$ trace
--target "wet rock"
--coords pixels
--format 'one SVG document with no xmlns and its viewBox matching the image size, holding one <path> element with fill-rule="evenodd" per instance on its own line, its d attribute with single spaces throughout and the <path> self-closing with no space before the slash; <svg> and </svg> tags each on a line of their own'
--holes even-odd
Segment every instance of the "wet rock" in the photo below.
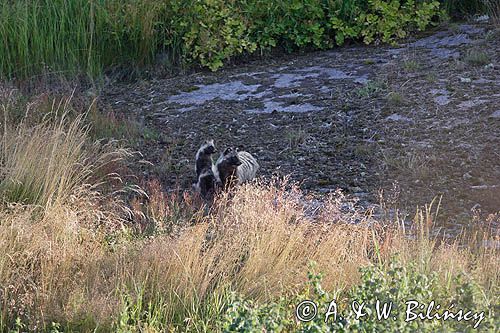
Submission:
<svg viewBox="0 0 500 333">
<path fill-rule="evenodd" d="M 469 24 L 462 24 L 459 26 L 459 30 L 464 33 L 466 33 L 470 35 L 475 35 L 484 33 L 485 29 L 481 27 L 474 26 Z M 487 16 L 486 14 L 485 16 Z"/>
<path fill-rule="evenodd" d="M 483 78 L 479 78 L 479 79 L 473 81 L 474 84 L 495 84 L 496 82 L 496 81 Z"/>
<path fill-rule="evenodd" d="M 393 114 L 385 118 L 386 120 L 393 121 L 399 121 L 410 122 L 413 120 L 407 117 L 403 116 L 402 116 L 398 114 Z"/>
<path fill-rule="evenodd" d="M 493 118 L 500 119 L 500 110 L 498 110 L 496 111 L 489 116 L 491 118 Z"/>
<path fill-rule="evenodd" d="M 464 24 L 459 27 L 460 34 L 449 35 L 450 32 L 442 31 L 428 37 L 420 39 L 408 45 L 411 47 L 418 47 L 428 49 L 433 56 L 443 59 L 457 59 L 460 55 L 459 51 L 454 49 L 462 45 L 472 44 L 472 41 L 469 36 L 472 35 L 476 35 L 484 32 L 483 28 L 476 27 Z"/>
<path fill-rule="evenodd" d="M 439 105 L 444 106 L 450 103 L 450 101 L 447 95 L 442 95 L 434 98 L 434 101 Z"/>
<path fill-rule="evenodd" d="M 354 81 L 355 83 L 366 84 L 369 82 L 368 76 L 366 75 L 358 77 Z"/>
<path fill-rule="evenodd" d="M 475 22 L 479 22 L 480 23 L 484 22 L 488 22 L 490 18 L 489 17 L 488 15 L 482 15 L 475 18 Z"/>
<path fill-rule="evenodd" d="M 260 85 L 247 85 L 240 81 L 234 81 L 226 83 L 217 83 L 206 85 L 198 85 L 198 89 L 180 93 L 169 98 L 169 102 L 185 105 L 200 105 L 217 98 L 230 101 L 239 101 L 244 100 L 252 96 L 256 95 L 256 92 Z"/>
<path fill-rule="evenodd" d="M 259 109 L 249 109 L 245 112 L 252 113 L 271 113 L 275 112 L 298 113 L 304 113 L 308 112 L 319 111 L 323 109 L 323 108 L 315 106 L 309 103 L 286 105 L 285 106 L 283 102 L 279 102 L 271 100 L 264 101 L 264 107 Z"/>
<path fill-rule="evenodd" d="M 482 104 L 486 103 L 486 100 L 478 99 L 474 99 L 470 100 L 464 101 L 458 104 L 457 107 L 461 109 L 469 109 L 473 107 L 478 106 Z"/>
<path fill-rule="evenodd" d="M 459 46 L 465 44 L 469 44 L 472 42 L 468 35 L 463 33 L 455 35 L 450 36 L 447 32 L 442 31 L 433 35 L 419 40 L 409 45 L 416 47 L 420 47 L 432 49 L 443 47 L 443 48 Z"/>
<path fill-rule="evenodd" d="M 439 95 L 433 98 L 434 102 L 439 105 L 444 106 L 450 103 L 449 96 L 449 92 L 445 89 L 433 89 L 429 92 L 433 95 Z"/>
<path fill-rule="evenodd" d="M 297 74 L 291 73 L 279 73 L 281 74 L 276 74 L 271 77 L 276 80 L 275 81 L 274 86 L 276 88 L 287 88 L 296 87 L 300 86 L 301 81 L 302 81 L 308 78 L 317 77 L 319 76 L 319 73 L 307 73 L 303 74 L 301 73 Z"/>
<path fill-rule="evenodd" d="M 442 48 L 437 47 L 431 49 L 431 54 L 439 58 L 444 59 L 458 59 L 460 56 L 460 52 L 458 51 Z"/>
<path fill-rule="evenodd" d="M 359 193 L 363 192 L 363 189 L 357 186 L 352 186 L 354 187 L 349 187 L 348 190 L 353 193 Z"/>
</svg>

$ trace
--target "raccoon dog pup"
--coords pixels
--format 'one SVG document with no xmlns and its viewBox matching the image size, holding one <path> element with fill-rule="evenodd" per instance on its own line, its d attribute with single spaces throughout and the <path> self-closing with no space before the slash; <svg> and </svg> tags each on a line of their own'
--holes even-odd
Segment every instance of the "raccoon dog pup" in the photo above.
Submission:
<svg viewBox="0 0 500 333">
<path fill-rule="evenodd" d="M 216 188 L 216 178 L 212 170 L 213 166 L 212 156 L 215 152 L 215 146 L 213 140 L 209 140 L 202 144 L 197 152 L 195 160 L 196 183 L 193 184 L 193 188 L 200 193 L 203 198 L 208 199 L 212 198 Z"/>
<path fill-rule="evenodd" d="M 194 189 L 199 192 L 204 199 L 211 200 L 213 197 L 217 188 L 217 181 L 212 169 L 206 169 L 199 177 L 197 183 L 193 184 Z"/>
<path fill-rule="evenodd" d="M 201 174 L 207 169 L 211 169 L 213 163 L 212 156 L 216 151 L 215 145 L 213 140 L 208 140 L 203 144 L 201 145 L 196 154 L 195 159 L 195 169 L 197 180 Z"/>
</svg>

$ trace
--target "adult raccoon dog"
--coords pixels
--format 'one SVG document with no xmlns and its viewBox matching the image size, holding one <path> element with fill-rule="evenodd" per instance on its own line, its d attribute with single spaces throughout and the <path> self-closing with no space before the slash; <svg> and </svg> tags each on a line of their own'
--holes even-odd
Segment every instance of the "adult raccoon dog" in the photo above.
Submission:
<svg viewBox="0 0 500 333">
<path fill-rule="evenodd" d="M 250 153 L 231 148 L 227 148 L 219 157 L 214 167 L 214 174 L 223 188 L 234 182 L 241 183 L 252 180 L 255 176 L 260 166 L 259 165 L 256 160 Z"/>
<path fill-rule="evenodd" d="M 202 144 L 196 153 L 195 160 L 195 169 L 197 180 L 202 173 L 208 169 L 211 169 L 213 163 L 212 156 L 216 151 L 215 145 L 213 140 L 209 140 Z"/>
</svg>

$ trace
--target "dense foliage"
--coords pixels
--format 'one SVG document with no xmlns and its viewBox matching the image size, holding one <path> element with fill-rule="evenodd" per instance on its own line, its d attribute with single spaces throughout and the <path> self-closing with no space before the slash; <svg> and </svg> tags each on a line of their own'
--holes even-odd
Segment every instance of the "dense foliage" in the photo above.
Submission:
<svg viewBox="0 0 500 333">
<path fill-rule="evenodd" d="M 362 269 L 362 282 L 353 288 L 342 298 L 344 303 L 337 301 L 338 297 L 324 290 L 321 285 L 322 275 L 309 273 L 309 288 L 300 295 L 287 299 L 283 298 L 276 302 L 260 305 L 236 296 L 227 310 L 222 323 L 224 332 L 370 332 L 425 332 L 448 331 L 471 332 L 477 330 L 488 332 L 494 332 L 498 324 L 492 307 L 481 296 L 481 289 L 475 282 L 458 275 L 451 279 L 447 285 L 443 285 L 439 282 L 435 273 L 421 273 L 412 265 L 403 266 L 394 259 L 388 267 L 369 266 Z M 413 318 L 413 314 L 407 317 L 414 320 L 407 320 L 406 303 L 411 300 L 427 306 L 432 299 L 443 308 L 428 313 L 443 315 L 446 308 L 455 313 L 460 309 L 479 313 L 484 312 L 484 319 L 475 321 Z M 304 300 L 314 300 L 318 306 L 315 318 L 307 322 L 295 321 L 295 306 Z M 362 316 L 358 319 L 353 308 L 357 310 L 361 309 Z M 384 304 L 390 309 L 386 313 L 390 316 L 384 317 Z M 338 304 L 337 308 L 330 307 L 332 299 Z M 378 300 L 381 307 L 375 308 Z M 336 308 L 337 317 L 332 316 Z M 354 301 L 358 302 L 352 307 Z M 330 313 L 327 320 L 326 314 Z"/>
<path fill-rule="evenodd" d="M 451 17 L 455 19 L 463 19 L 478 13 L 482 13 L 486 8 L 485 8 L 488 4 L 489 0 L 441 0 L 442 6 Z"/>
<path fill-rule="evenodd" d="M 439 13 L 439 2 L 434 0 L 348 0 L 297 0 L 287 1 L 239 0 L 228 1 L 222 0 L 128 0 L 124 1 L 112 0 L 45 0 L 39 1 L 28 0 L 24 1 L 3 1 L 0 7 L 0 77 L 24 77 L 43 72 L 79 73 L 84 72 L 94 77 L 102 74 L 103 70 L 115 68 L 132 68 L 154 63 L 171 66 L 175 64 L 198 63 L 215 71 L 232 58 L 257 51 L 264 52 L 276 46 L 288 51 L 303 48 L 322 49 L 344 44 L 346 40 L 361 40 L 366 43 L 391 42 L 406 35 L 410 31 L 425 29 Z"/>
</svg>

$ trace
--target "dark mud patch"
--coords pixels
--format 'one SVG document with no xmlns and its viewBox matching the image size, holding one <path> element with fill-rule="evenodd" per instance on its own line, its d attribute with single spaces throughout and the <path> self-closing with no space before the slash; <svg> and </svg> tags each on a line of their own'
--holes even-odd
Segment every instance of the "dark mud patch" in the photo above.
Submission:
<svg viewBox="0 0 500 333">
<path fill-rule="evenodd" d="M 339 188 L 359 198 L 364 205 L 376 205 L 380 189 L 411 215 L 416 206 L 428 203 L 436 196 L 442 196 L 441 223 L 453 232 L 467 225 L 473 212 L 492 213 L 500 210 L 500 124 L 498 115 L 500 102 L 500 44 L 492 27 L 485 25 L 462 25 L 451 29 L 443 29 L 432 34 L 396 47 L 373 47 L 355 46 L 261 62 L 256 62 L 214 73 L 201 73 L 179 77 L 144 81 L 131 85 L 116 85 L 104 94 L 103 102 L 114 109 L 143 116 L 147 124 L 162 133 L 164 141 L 144 147 L 145 157 L 155 164 L 154 176 L 160 177 L 166 187 L 180 185 L 188 189 L 193 179 L 193 159 L 198 146 L 207 138 L 214 138 L 219 148 L 237 146 L 254 154 L 261 164 L 261 176 L 286 175 L 299 182 L 304 190 L 322 193 L 334 191 Z M 487 63 L 467 61 L 471 54 L 479 54 Z"/>
</svg>

